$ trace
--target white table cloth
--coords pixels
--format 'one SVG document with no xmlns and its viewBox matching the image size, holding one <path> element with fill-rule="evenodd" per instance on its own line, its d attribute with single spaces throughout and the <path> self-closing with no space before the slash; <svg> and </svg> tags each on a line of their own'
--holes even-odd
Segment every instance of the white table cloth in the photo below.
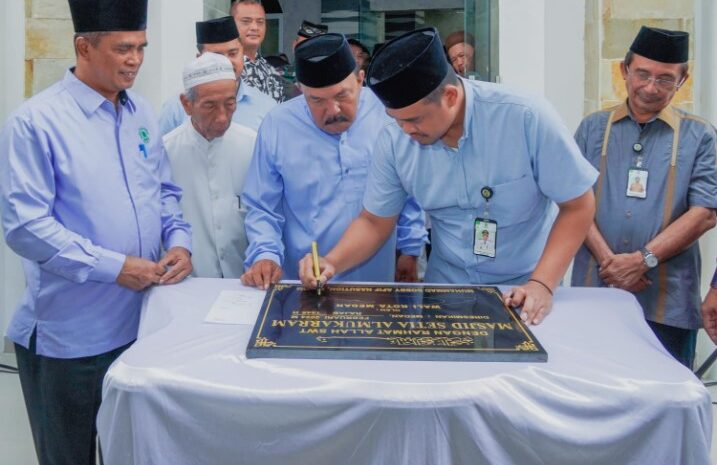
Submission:
<svg viewBox="0 0 717 465">
<path fill-rule="evenodd" d="M 203 323 L 204 318 L 221 290 L 240 287 L 238 280 L 192 279 L 174 286 L 152 288 L 145 299 L 138 341 L 111 367 L 105 379 L 98 426 L 106 465 L 161 464 L 214 464 L 308 465 L 369 464 L 373 465 L 534 464 L 641 464 L 708 464 L 712 425 L 711 396 L 693 374 L 670 357 L 644 322 L 641 309 L 630 293 L 612 289 L 560 288 L 556 293 L 553 313 L 533 331 L 549 353 L 548 363 L 501 363 L 269 359 L 246 359 L 245 351 L 252 327 Z"/>
</svg>

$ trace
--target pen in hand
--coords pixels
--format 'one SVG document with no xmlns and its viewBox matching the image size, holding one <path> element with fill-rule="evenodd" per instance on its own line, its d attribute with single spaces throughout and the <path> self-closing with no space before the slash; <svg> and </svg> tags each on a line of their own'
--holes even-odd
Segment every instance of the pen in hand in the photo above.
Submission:
<svg viewBox="0 0 717 465">
<path fill-rule="evenodd" d="M 322 290 L 322 283 L 320 279 L 321 274 L 320 271 L 318 249 L 318 245 L 316 241 L 312 241 L 312 258 L 314 274 L 317 281 L 317 293 L 320 297 Z"/>
</svg>

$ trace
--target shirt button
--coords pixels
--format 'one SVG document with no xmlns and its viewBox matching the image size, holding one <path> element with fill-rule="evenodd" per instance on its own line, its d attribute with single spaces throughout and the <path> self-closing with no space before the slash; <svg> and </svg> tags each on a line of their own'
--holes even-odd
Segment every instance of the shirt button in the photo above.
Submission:
<svg viewBox="0 0 717 465">
<path fill-rule="evenodd" d="M 627 211 L 625 214 L 625 216 L 628 220 L 629 219 L 632 217 L 632 213 L 631 211 Z"/>
<path fill-rule="evenodd" d="M 349 173 L 349 169 L 347 169 L 349 168 L 345 169 L 345 173 L 348 174 Z"/>
<path fill-rule="evenodd" d="M 629 240 L 628 239 L 624 239 L 622 242 L 623 242 L 623 245 L 627 245 L 629 244 Z"/>
</svg>

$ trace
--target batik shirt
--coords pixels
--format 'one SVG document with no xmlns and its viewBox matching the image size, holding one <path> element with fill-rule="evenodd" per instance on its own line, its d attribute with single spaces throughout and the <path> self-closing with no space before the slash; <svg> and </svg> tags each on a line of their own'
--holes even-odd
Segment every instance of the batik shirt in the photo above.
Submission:
<svg viewBox="0 0 717 465">
<path fill-rule="evenodd" d="M 257 54 L 255 61 L 251 61 L 246 55 L 244 58 L 244 66 L 241 77 L 242 81 L 257 89 L 280 103 L 284 100 L 284 91 L 281 77 L 275 69 L 259 54 Z"/>
</svg>

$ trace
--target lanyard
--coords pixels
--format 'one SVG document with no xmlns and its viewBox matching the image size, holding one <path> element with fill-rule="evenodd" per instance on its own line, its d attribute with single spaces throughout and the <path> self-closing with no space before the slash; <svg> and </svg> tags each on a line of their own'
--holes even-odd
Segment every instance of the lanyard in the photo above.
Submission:
<svg viewBox="0 0 717 465">
<path fill-rule="evenodd" d="M 663 210 L 663 219 L 660 231 L 663 231 L 670 223 L 674 191 L 676 172 L 676 164 L 680 133 L 680 127 L 679 123 L 673 133 L 672 148 L 666 195 Z M 595 218 L 597 218 L 600 205 L 600 200 L 605 177 L 607 176 L 606 169 L 608 144 L 616 112 L 622 105 L 613 109 L 608 116 L 608 120 L 603 139 L 597 184 L 595 196 L 596 208 Z M 667 287 L 667 265 L 663 262 L 658 265 L 658 286 L 659 286 L 657 303 L 656 318 L 659 322 L 663 321 Z M 595 263 L 594 257 L 591 253 L 588 265 L 584 285 L 588 288 L 591 284 L 591 275 L 590 271 Z M 639 152 L 643 149 L 641 146 Z"/>
<path fill-rule="evenodd" d="M 493 196 L 494 193 L 491 187 L 485 186 L 480 191 L 481 195 L 485 201 L 484 210 L 484 215 L 483 213 L 484 218 L 489 219 L 490 200 Z"/>
</svg>

